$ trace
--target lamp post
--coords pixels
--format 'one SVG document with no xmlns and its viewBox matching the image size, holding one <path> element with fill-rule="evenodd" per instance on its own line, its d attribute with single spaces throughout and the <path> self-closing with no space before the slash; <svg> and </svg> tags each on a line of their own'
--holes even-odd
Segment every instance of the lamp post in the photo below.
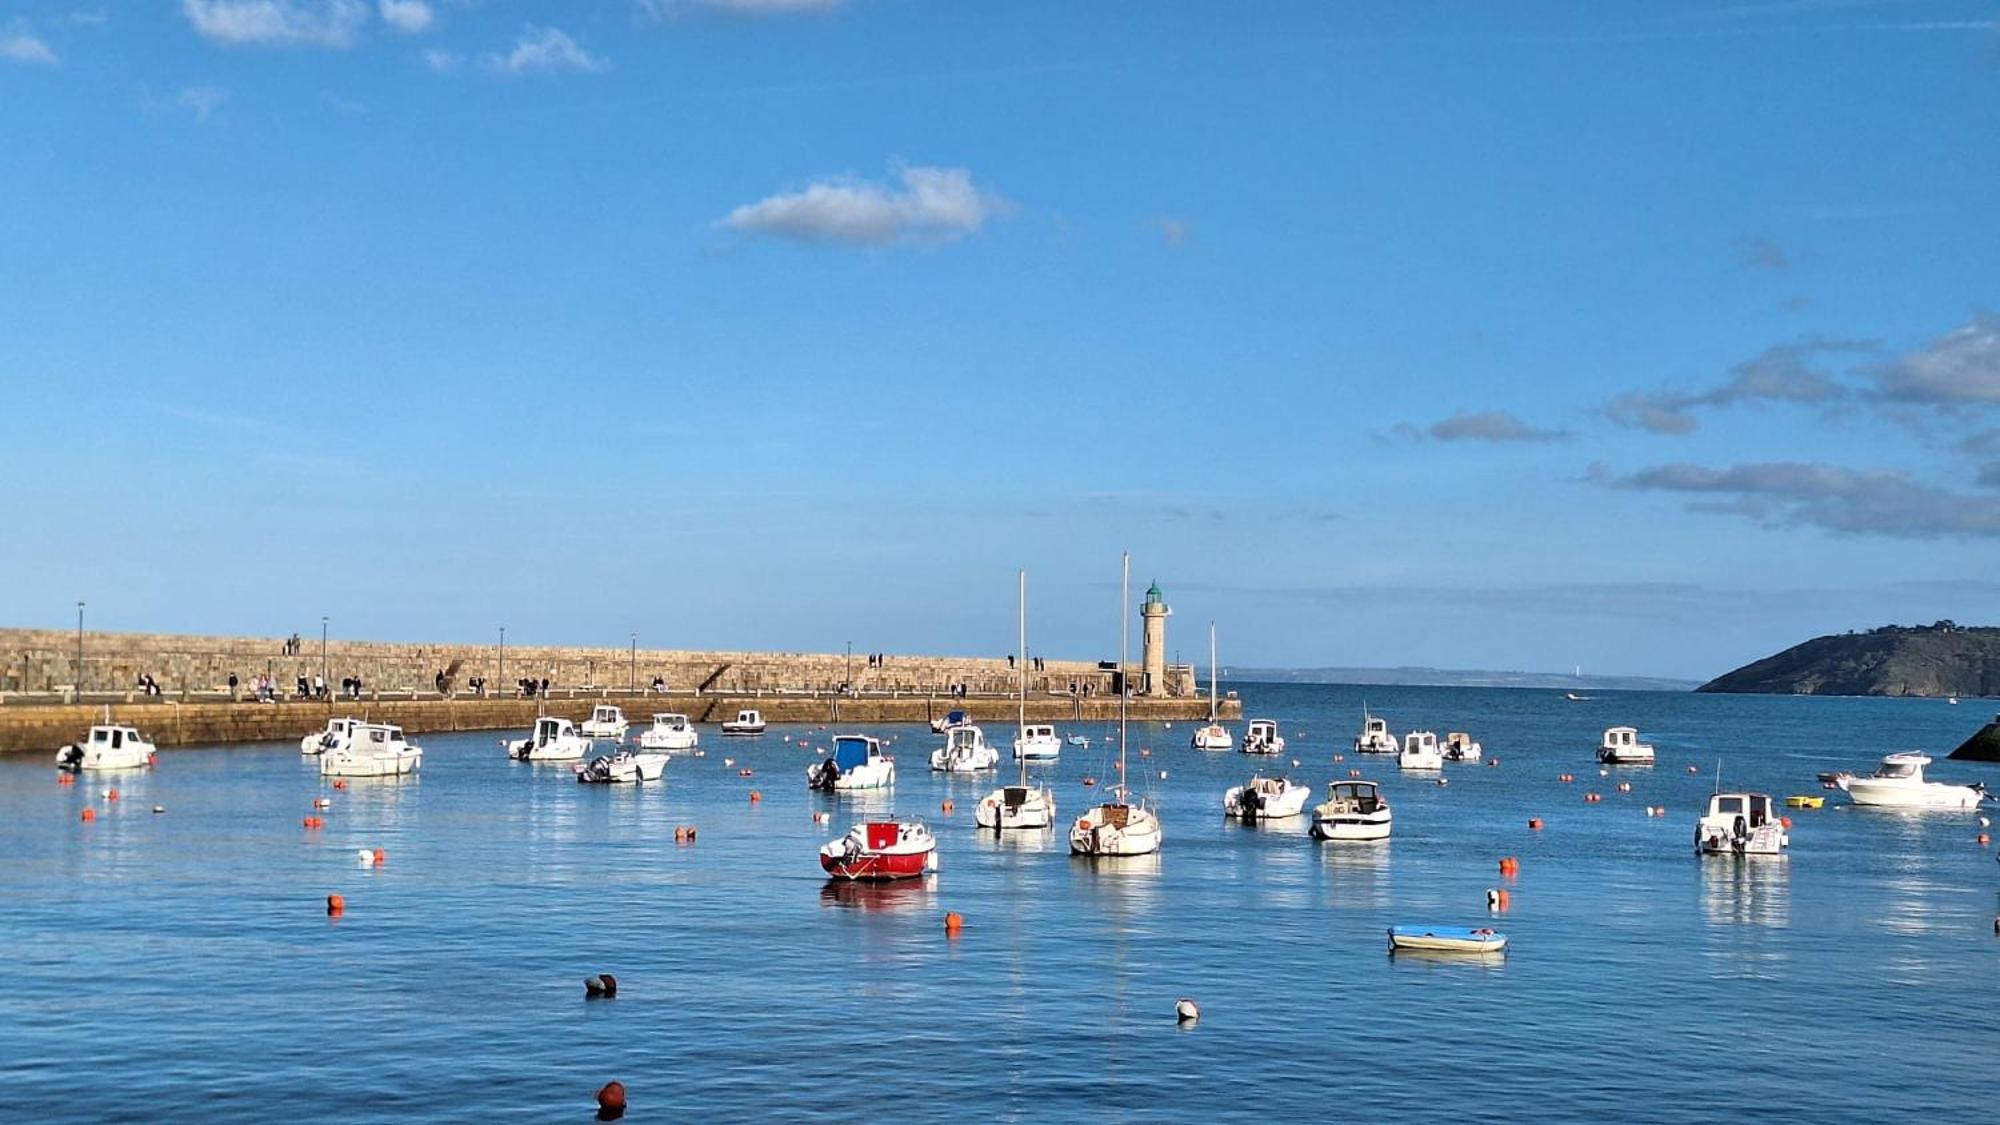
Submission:
<svg viewBox="0 0 2000 1125">
<path fill-rule="evenodd" d="M 328 616 L 322 615 L 322 668 L 320 680 L 322 685 L 326 683 L 329 676 L 328 648 L 327 644 L 328 630 Z"/>
<path fill-rule="evenodd" d="M 848 640 L 846 644 L 846 652 L 844 668 L 844 682 L 841 689 L 845 691 L 852 683 L 851 665 L 852 647 L 852 641 Z"/>
<path fill-rule="evenodd" d="M 628 677 L 628 693 L 636 691 L 636 631 L 631 636 L 631 659 Z"/>
<path fill-rule="evenodd" d="M 504 686 L 505 660 L 505 636 L 506 630 L 503 624 L 499 629 L 498 668 L 498 677 Z"/>
<path fill-rule="evenodd" d="M 77 649 L 74 692 L 77 701 L 80 702 L 83 689 L 84 623 L 85 602 L 80 600 L 77 604 Z"/>
</svg>

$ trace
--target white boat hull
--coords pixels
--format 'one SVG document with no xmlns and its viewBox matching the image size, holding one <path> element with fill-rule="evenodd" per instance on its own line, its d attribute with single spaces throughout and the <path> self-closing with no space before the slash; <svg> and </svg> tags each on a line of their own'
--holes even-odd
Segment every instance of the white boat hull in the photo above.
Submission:
<svg viewBox="0 0 2000 1125">
<path fill-rule="evenodd" d="M 894 782 L 894 770 L 892 762 L 879 765 L 869 765 L 854 768 L 840 775 L 832 784 L 832 791 L 839 792 L 864 791 L 891 788 Z"/>
<path fill-rule="evenodd" d="M 136 769 L 146 767 L 153 751 L 149 748 L 125 747 L 111 750 L 99 751 L 86 750 L 76 768 L 93 771 L 116 771 Z M 59 756 L 58 763 L 63 762 Z"/>
<path fill-rule="evenodd" d="M 1160 849 L 1163 836 L 1157 817 L 1149 811 L 1135 806 L 1097 806 L 1077 819 L 1069 833 L 1072 854 L 1091 856 L 1134 856 L 1152 854 Z"/>
<path fill-rule="evenodd" d="M 416 772 L 421 765 L 422 751 L 414 747 L 399 751 L 382 753 L 359 753 L 351 751 L 331 752 L 320 756 L 320 772 L 322 776 L 343 777 L 377 777 L 400 776 Z"/>
<path fill-rule="evenodd" d="M 1655 755 L 1651 748 L 1636 748 L 1612 749 L 1600 748 L 1597 755 L 1600 763 L 1607 765 L 1642 765 L 1649 766 L 1655 764 Z"/>
<path fill-rule="evenodd" d="M 1015 741 L 1013 758 L 1017 761 L 1051 761 L 1059 758 L 1062 744 L 1060 740 L 1051 738 L 1033 738 Z"/>
<path fill-rule="evenodd" d="M 589 741 L 581 739 L 565 739 L 552 742 L 540 747 L 531 746 L 529 740 L 517 740 L 509 745 L 509 756 L 519 760 L 532 761 L 577 761 L 585 758 L 591 747 Z"/>
<path fill-rule="evenodd" d="M 1284 819 L 1301 815 L 1304 809 L 1304 803 L 1312 793 L 1308 787 L 1287 781 L 1276 793 L 1261 793 L 1262 802 L 1245 802 L 1245 795 L 1250 786 L 1233 787 L 1225 793 L 1222 804 L 1225 815 L 1249 821 Z"/>
<path fill-rule="evenodd" d="M 1056 807 L 1053 794 L 1044 788 L 1030 787 L 1020 799 L 1009 802 L 1007 787 L 987 794 L 975 808 L 975 822 L 982 829 L 997 831 L 1046 829 L 1054 823 Z"/>
<path fill-rule="evenodd" d="M 1310 833 L 1317 840 L 1333 842 L 1360 841 L 1376 841 L 1389 839 L 1392 829 L 1391 814 L 1386 811 L 1376 814 L 1339 813 L 1335 814 L 1315 814 Z"/>
<path fill-rule="evenodd" d="M 1191 739 L 1191 747 L 1196 750 L 1225 752 L 1234 749 L 1235 744 L 1232 734 L 1218 723 L 1196 729 Z"/>
<path fill-rule="evenodd" d="M 1859 777 L 1843 779 L 1840 783 L 1856 806 L 1958 810 L 1969 810 L 1977 807 L 1986 794 L 1975 787 L 1926 782 L 1915 785 Z"/>
<path fill-rule="evenodd" d="M 931 769 L 937 772 L 960 773 L 972 773 L 988 771 L 997 767 L 999 760 L 998 752 L 983 746 L 976 751 L 961 753 L 951 753 L 944 750 L 933 751 L 930 758 Z"/>
<path fill-rule="evenodd" d="M 1394 754 L 1399 752 L 1399 748 L 1393 739 L 1380 739 L 1358 738 L 1353 745 L 1354 752 L 1360 754 Z"/>
<path fill-rule="evenodd" d="M 1441 755 L 1434 751 L 1413 753 L 1407 752 L 1398 752 L 1398 767 L 1405 770 L 1433 771 L 1441 770 L 1443 766 L 1443 759 Z"/>
<path fill-rule="evenodd" d="M 1697 825 L 1695 843 L 1697 851 L 1705 855 L 1780 855 L 1788 845 L 1788 837 L 1781 825 L 1768 823 L 1751 830 L 1746 837 L 1738 838 L 1732 829 L 1718 824 L 1710 824 L 1705 821 Z"/>
<path fill-rule="evenodd" d="M 638 744 L 641 749 L 652 751 L 685 751 L 698 747 L 698 734 L 692 731 L 663 733 L 648 731 L 639 736 Z"/>
<path fill-rule="evenodd" d="M 580 763 L 576 767 L 580 781 L 588 783 L 621 783 L 628 784 L 660 781 L 670 757 L 663 753 L 642 752 L 615 756 L 605 764 L 605 770 L 601 776 L 589 774 L 593 764 Z"/>
</svg>

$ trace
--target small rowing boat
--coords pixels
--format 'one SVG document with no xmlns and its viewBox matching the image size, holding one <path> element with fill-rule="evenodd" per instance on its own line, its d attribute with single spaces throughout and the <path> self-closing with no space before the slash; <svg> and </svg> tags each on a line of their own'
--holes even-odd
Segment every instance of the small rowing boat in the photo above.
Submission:
<svg viewBox="0 0 2000 1125">
<path fill-rule="evenodd" d="M 1818 809 L 1823 807 L 1826 800 L 1825 796 L 1811 795 L 1793 795 L 1786 798 L 1786 805 L 1791 808 L 1810 809 Z"/>
<path fill-rule="evenodd" d="M 1388 944 L 1392 953 L 1402 951 L 1450 953 L 1489 954 L 1505 951 L 1507 936 L 1489 928 L 1476 928 L 1444 926 L 1395 926 L 1388 929 Z"/>
</svg>

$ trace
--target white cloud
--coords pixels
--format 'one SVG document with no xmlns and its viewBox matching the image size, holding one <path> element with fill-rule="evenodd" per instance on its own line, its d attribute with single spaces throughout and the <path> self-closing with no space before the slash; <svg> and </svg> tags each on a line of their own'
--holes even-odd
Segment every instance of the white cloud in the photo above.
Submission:
<svg viewBox="0 0 2000 1125">
<path fill-rule="evenodd" d="M 2000 315 L 1981 313 L 1968 322 L 1872 373 L 1877 395 L 1890 401 L 1945 407 L 2000 403 Z"/>
<path fill-rule="evenodd" d="M 183 15 L 200 35 L 224 46 L 258 45 L 344 48 L 350 46 L 371 15 L 365 0 L 182 0 Z"/>
<path fill-rule="evenodd" d="M 463 56 L 450 50 L 434 48 L 425 50 L 421 56 L 427 68 L 439 73 L 452 73 L 459 69 L 463 62 Z"/>
<path fill-rule="evenodd" d="M 553 27 L 541 28 L 530 25 L 525 29 L 513 49 L 505 55 L 495 53 L 484 56 L 482 62 L 489 69 L 506 77 L 569 72 L 594 73 L 608 69 L 609 63 L 603 58 L 591 54 L 566 33 Z"/>
<path fill-rule="evenodd" d="M 894 170 L 901 187 L 849 178 L 818 180 L 795 192 L 781 193 L 733 209 L 720 224 L 735 230 L 805 241 L 864 246 L 883 246 L 906 240 L 944 242 L 978 231 L 988 220 L 1012 210 L 1007 200 L 974 187 L 968 169 L 900 165 Z"/>
<path fill-rule="evenodd" d="M 24 24 L 17 23 L 8 29 L 0 32 L 0 59 L 26 64 L 49 66 L 60 65 L 60 59 L 46 43 L 28 30 Z"/>
<path fill-rule="evenodd" d="M 392 29 L 407 34 L 415 34 L 428 30 L 434 22 L 434 12 L 426 0 L 379 0 L 378 6 L 381 18 Z"/>
<path fill-rule="evenodd" d="M 230 92 L 220 87 L 204 85 L 184 88 L 176 95 L 175 104 L 193 113 L 197 120 L 206 122 L 220 105 L 228 99 Z"/>
<path fill-rule="evenodd" d="M 1657 491 L 1710 497 L 1687 505 L 1691 511 L 1739 516 L 1769 526 L 1814 526 L 1845 533 L 1908 538 L 2000 538 L 2000 498 L 1954 493 L 1895 471 L 1861 471 L 1820 463 L 1743 463 L 1720 469 L 1681 463 L 1652 467 L 1621 477 L 1593 465 L 1592 479 L 1618 489 Z"/>
</svg>

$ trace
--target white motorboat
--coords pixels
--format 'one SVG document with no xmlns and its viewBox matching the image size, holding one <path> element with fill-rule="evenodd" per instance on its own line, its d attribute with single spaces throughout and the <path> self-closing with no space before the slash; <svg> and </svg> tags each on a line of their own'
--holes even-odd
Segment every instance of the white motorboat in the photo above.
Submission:
<svg viewBox="0 0 2000 1125">
<path fill-rule="evenodd" d="M 1400 768 L 1408 770 L 1437 770 L 1442 768 L 1444 760 L 1434 731 L 1410 731 L 1404 735 L 1402 747 L 1398 755 L 1397 763 Z"/>
<path fill-rule="evenodd" d="M 652 751 L 682 751 L 695 749 L 699 742 L 698 734 L 687 715 L 676 713 L 653 714 L 650 727 L 640 734 L 638 742 L 641 749 Z"/>
<path fill-rule="evenodd" d="M 871 737 L 858 735 L 840 735 L 835 737 L 833 753 L 808 767 L 805 774 L 810 788 L 830 792 L 842 792 L 890 788 L 894 784 L 895 768 L 893 759 L 883 754 L 879 741 Z"/>
<path fill-rule="evenodd" d="M 1384 719 L 1370 715 L 1364 706 L 1364 724 L 1362 732 L 1356 737 L 1353 747 L 1355 753 L 1366 754 L 1394 754 L 1398 752 L 1398 743 L 1395 735 L 1390 732 Z"/>
<path fill-rule="evenodd" d="M 578 732 L 571 720 L 551 716 L 539 717 L 529 737 L 510 741 L 507 747 L 508 756 L 513 759 L 528 761 L 576 761 L 585 758 L 592 750 L 592 741 Z"/>
<path fill-rule="evenodd" d="M 1371 841 L 1388 839 L 1392 828 L 1392 809 L 1381 795 L 1377 783 L 1371 781 L 1351 780 L 1334 782 L 1329 785 L 1326 801 L 1314 807 L 1311 834 L 1317 839 L 1327 841 Z"/>
<path fill-rule="evenodd" d="M 1925 780 L 1925 767 L 1933 761 L 1928 755 L 1913 751 L 1886 755 L 1873 774 L 1865 778 L 1843 773 L 1832 775 L 1833 783 L 1848 793 L 1855 805 L 1863 806 L 1970 810 L 1977 807 L 1988 795 L 1982 784 L 1960 785 Z"/>
<path fill-rule="evenodd" d="M 349 717 L 331 718 L 324 729 L 305 736 L 301 741 L 301 755 L 317 755 L 344 745 L 351 739 L 352 728 L 362 720 Z"/>
<path fill-rule="evenodd" d="M 622 749 L 613 754 L 602 755 L 587 762 L 576 763 L 573 767 L 578 782 L 592 784 L 657 782 L 661 780 L 671 756 L 664 752 Z"/>
<path fill-rule="evenodd" d="M 1596 755 L 1599 762 L 1608 765 L 1652 765 L 1655 761 L 1655 751 L 1653 745 L 1637 742 L 1637 729 L 1627 726 L 1607 728 L 1604 733 Z"/>
<path fill-rule="evenodd" d="M 401 728 L 393 725 L 362 722 L 355 724 L 347 745 L 322 753 L 319 757 L 320 772 L 323 776 L 344 777 L 382 777 L 406 775 L 418 771 L 422 758 L 422 748 L 408 743 Z"/>
<path fill-rule="evenodd" d="M 1483 747 L 1466 732 L 1449 732 L 1439 751 L 1446 761 L 1461 762 L 1477 762 L 1481 760 Z"/>
<path fill-rule="evenodd" d="M 980 772 L 995 768 L 999 760 L 999 753 L 985 741 L 982 730 L 977 726 L 963 725 L 951 728 L 945 732 L 946 744 L 930 754 L 931 770 L 942 772 Z"/>
<path fill-rule="evenodd" d="M 1141 801 L 1134 801 L 1125 782 L 1127 771 L 1129 692 L 1119 692 L 1119 729 L 1120 751 L 1118 778 L 1108 801 L 1091 807 L 1075 820 L 1068 835 L 1072 854 L 1095 857 L 1145 856 L 1159 851 L 1164 836 L 1158 815 Z M 1119 668 L 1129 668 L 1129 553 L 1123 555 L 1119 617 L 1121 636 Z"/>
<path fill-rule="evenodd" d="M 133 726 L 106 723 L 92 726 L 83 742 L 63 746 L 56 754 L 56 763 L 59 769 L 71 772 L 86 770 L 121 770 L 145 767 L 151 764 L 156 747 Z"/>
<path fill-rule="evenodd" d="M 1300 815 L 1311 792 L 1310 787 L 1283 777 L 1267 777 L 1259 774 L 1243 785 L 1230 788 L 1224 795 L 1222 804 L 1225 815 L 1249 823 L 1261 820 L 1283 819 Z"/>
<path fill-rule="evenodd" d="M 1286 741 L 1279 732 L 1278 724 L 1274 720 L 1258 719 L 1249 722 L 1241 748 L 1241 753 L 1257 755 L 1279 755 L 1285 753 Z"/>
<path fill-rule="evenodd" d="M 1700 854 L 1778 855 L 1789 845 L 1788 835 L 1770 797 L 1766 794 L 1717 792 L 1710 797 L 1705 814 L 1700 817 L 1695 828 L 1694 846 Z"/>
<path fill-rule="evenodd" d="M 1045 724 L 1031 725 L 1023 724 L 1014 742 L 1014 758 L 1018 761 L 1051 761 L 1060 758 L 1062 742 L 1058 737 L 1053 726 Z"/>
<path fill-rule="evenodd" d="M 1228 751 L 1234 748 L 1234 741 L 1230 730 L 1218 721 L 1218 696 L 1216 639 L 1215 626 L 1211 622 L 1211 634 L 1209 712 L 1207 724 L 1196 729 L 1191 738 L 1191 747 L 1196 750 L 1213 751 Z"/>
<path fill-rule="evenodd" d="M 1053 824 L 1057 812 L 1055 795 L 1046 785 L 1023 783 L 1003 786 L 987 794 L 975 808 L 975 821 L 979 828 L 993 831 L 1046 829 Z"/>
<path fill-rule="evenodd" d="M 591 716 L 580 725 L 580 732 L 585 738 L 623 740 L 629 725 L 620 708 L 614 705 L 600 704 L 594 707 Z"/>
<path fill-rule="evenodd" d="M 720 724 L 720 729 L 725 736 L 750 736 L 761 735 L 767 728 L 766 722 L 760 711 L 753 709 L 741 709 L 733 720 L 727 720 Z"/>
</svg>

